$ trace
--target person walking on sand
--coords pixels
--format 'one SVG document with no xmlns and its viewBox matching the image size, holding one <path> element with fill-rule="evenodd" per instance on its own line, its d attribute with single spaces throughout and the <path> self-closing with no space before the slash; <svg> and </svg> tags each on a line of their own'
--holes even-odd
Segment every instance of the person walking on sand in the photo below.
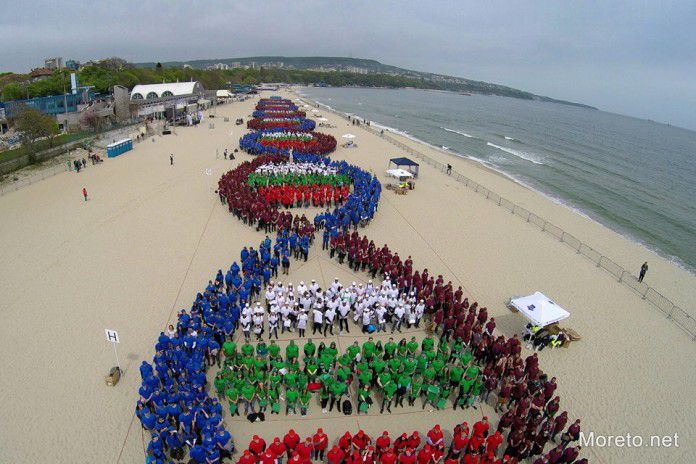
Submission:
<svg viewBox="0 0 696 464">
<path fill-rule="evenodd" d="M 643 280 L 648 270 L 648 266 L 647 262 L 644 262 L 640 269 L 639 275 L 638 282 L 643 282 Z"/>
<path fill-rule="evenodd" d="M 452 166 L 451 164 L 447 164 L 447 169 L 446 173 L 449 175 L 450 175 L 452 170 Z"/>
<path fill-rule="evenodd" d="M 83 187 L 82 192 L 84 199 L 85 203 L 88 199 L 88 196 L 86 188 Z"/>
<path fill-rule="evenodd" d="M 170 154 L 170 165 L 173 165 L 174 163 L 174 158 L 173 154 Z"/>
<path fill-rule="evenodd" d="M 224 159 L 227 160 L 228 158 L 228 152 L 227 147 L 224 151 Z"/>
</svg>

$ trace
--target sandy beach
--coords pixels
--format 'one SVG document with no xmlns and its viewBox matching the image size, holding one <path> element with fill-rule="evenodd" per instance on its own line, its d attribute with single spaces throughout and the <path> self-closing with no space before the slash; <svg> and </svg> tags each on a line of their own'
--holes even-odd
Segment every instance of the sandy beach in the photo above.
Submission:
<svg viewBox="0 0 696 464">
<path fill-rule="evenodd" d="M 1 197 L 0 304 L 4 311 L 0 339 L 0 398 L 5 416 L 0 425 L 0 461 L 19 463 L 143 463 L 146 440 L 134 412 L 140 383 L 139 364 L 152 358 L 157 336 L 221 268 L 228 268 L 244 245 L 256 245 L 265 237 L 229 214 L 214 192 L 220 175 L 252 156 L 240 152 L 234 162 L 222 159 L 223 149 L 233 151 L 246 127 L 233 125 L 237 117 L 248 118 L 257 102 L 253 99 L 216 108 L 216 117 L 197 127 L 177 128 L 175 135 L 154 137 L 135 146 L 133 151 L 78 173 L 65 172 Z M 465 295 L 486 305 L 505 336 L 521 333 L 526 321 L 504 308 L 508 297 L 541 291 L 572 312 L 567 324 L 584 337 L 567 349 L 545 350 L 539 354 L 542 370 L 558 378 L 562 407 L 583 420 L 583 430 L 600 435 L 640 435 L 648 445 L 650 436 L 679 435 L 678 447 L 587 447 L 583 454 L 595 463 L 652 462 L 693 463 L 696 371 L 693 364 L 696 345 L 660 311 L 568 247 L 429 166 L 422 163 L 416 189 L 402 197 L 384 189 L 377 214 L 363 233 L 380 245 L 386 242 L 402 256 L 412 255 L 416 268 L 426 268 L 465 289 Z M 480 165 L 397 136 L 402 141 L 564 228 L 628 269 L 638 269 L 643 261 L 650 261 L 649 284 L 690 312 L 696 299 L 696 277 L 624 237 Z M 373 409 L 369 416 L 323 415 L 317 406 L 305 417 L 271 416 L 264 424 L 250 424 L 243 418 L 224 417 L 238 447 L 246 447 L 252 435 L 261 434 L 268 441 L 294 427 L 302 437 L 322 426 L 332 442 L 342 431 L 363 428 L 367 433 L 425 431 L 440 422 L 449 437 L 455 422 L 478 420 L 482 414 L 496 416 L 489 405 L 478 410 L 433 412 L 410 407 L 382 417 Z M 389 158 L 402 155 L 395 146 L 327 111 L 321 112 L 336 128 L 316 128 L 340 139 L 347 131 L 356 135 L 357 149 L 338 148 L 330 158 L 343 159 L 375 172 L 383 183 Z M 318 279 L 324 285 L 336 277 L 345 282 L 366 280 L 337 263 L 315 243 L 308 262 L 291 266 L 290 281 Z M 103 378 L 115 361 L 112 347 L 104 338 L 104 328 L 118 330 L 122 342 L 117 346 L 125 373 L 117 387 L 106 387 Z M 360 334 L 331 337 L 344 349 Z M 80 192 L 85 186 L 91 199 L 84 203 Z"/>
</svg>

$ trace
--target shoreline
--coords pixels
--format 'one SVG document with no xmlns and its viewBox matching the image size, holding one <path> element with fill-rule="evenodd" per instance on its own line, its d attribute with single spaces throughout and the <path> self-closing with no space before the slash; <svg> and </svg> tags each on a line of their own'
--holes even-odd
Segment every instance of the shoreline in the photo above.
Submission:
<svg viewBox="0 0 696 464">
<path fill-rule="evenodd" d="M 515 184 L 555 204 L 564 208 L 570 212 L 590 221 L 612 233 L 616 234 L 651 253 L 657 257 L 668 262 L 696 278 L 696 267 L 688 264 L 681 257 L 664 252 L 657 247 L 645 242 L 626 231 L 620 230 L 606 223 L 601 219 L 593 216 L 565 200 L 529 184 L 511 174 L 495 168 L 489 165 L 484 161 L 473 156 L 427 142 L 401 129 L 385 125 L 378 121 L 370 120 L 372 126 L 380 128 L 389 133 L 391 137 L 415 143 L 425 148 L 462 161 L 475 168 L 491 173 Z M 328 110 L 346 117 L 352 115 L 364 120 L 366 119 L 358 114 L 345 112 L 313 98 L 307 95 L 301 94 L 299 90 L 295 88 L 290 89 L 298 98 L 304 99 Z"/>
</svg>

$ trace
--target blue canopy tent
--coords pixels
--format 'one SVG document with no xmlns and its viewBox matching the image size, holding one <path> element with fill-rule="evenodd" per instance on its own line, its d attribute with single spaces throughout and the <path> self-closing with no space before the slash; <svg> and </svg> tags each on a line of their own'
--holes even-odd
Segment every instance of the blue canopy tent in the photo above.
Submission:
<svg viewBox="0 0 696 464">
<path fill-rule="evenodd" d="M 419 164 L 412 160 L 408 158 L 404 157 L 394 158 L 390 159 L 389 168 L 392 168 L 392 164 L 394 164 L 396 168 L 400 168 L 405 170 L 411 173 L 414 177 L 418 177 L 419 168 Z"/>
</svg>

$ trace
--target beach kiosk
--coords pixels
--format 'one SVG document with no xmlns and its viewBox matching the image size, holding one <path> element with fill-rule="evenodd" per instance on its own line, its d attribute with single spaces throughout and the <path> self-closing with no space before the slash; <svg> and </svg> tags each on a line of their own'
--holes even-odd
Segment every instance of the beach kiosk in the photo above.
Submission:
<svg viewBox="0 0 696 464">
<path fill-rule="evenodd" d="M 127 138 L 111 143 L 106 146 L 107 152 L 107 157 L 112 158 L 116 157 L 128 151 L 132 150 L 133 146 L 131 138 Z"/>
<path fill-rule="evenodd" d="M 407 171 L 413 175 L 414 177 L 418 177 L 419 169 L 419 164 L 412 160 L 408 158 L 404 157 L 394 158 L 390 159 L 389 169 L 392 169 L 392 164 L 395 169 L 402 169 Z"/>
</svg>

